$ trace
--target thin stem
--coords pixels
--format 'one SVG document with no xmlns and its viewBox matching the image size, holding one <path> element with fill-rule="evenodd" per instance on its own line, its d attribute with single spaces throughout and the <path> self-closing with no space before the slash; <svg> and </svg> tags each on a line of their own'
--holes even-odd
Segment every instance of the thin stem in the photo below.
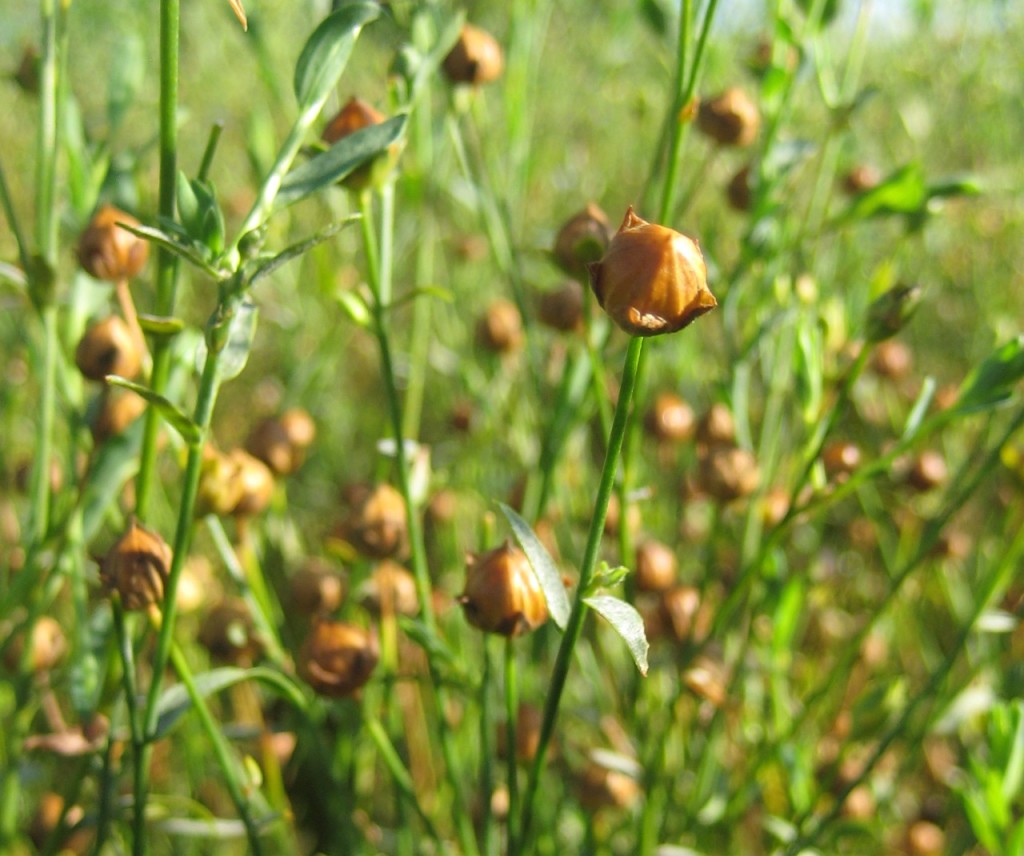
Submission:
<svg viewBox="0 0 1024 856">
<path fill-rule="evenodd" d="M 481 848 L 483 856 L 492 856 L 495 848 L 495 836 L 494 817 L 491 805 L 494 792 L 494 771 L 493 767 L 494 751 L 494 718 L 491 701 L 492 697 L 494 674 L 493 656 L 490 641 L 485 635 L 483 649 L 483 673 L 480 685 L 480 711 L 479 729 L 480 751 L 480 784 L 482 817 L 480 823 L 482 831 L 481 838 Z M 510 745 L 509 733 L 506 727 L 505 738 L 505 747 L 508 752 Z"/>
<path fill-rule="evenodd" d="M 510 636 L 505 642 L 504 673 L 506 720 L 506 749 L 508 769 L 507 787 L 508 791 L 508 854 L 515 854 L 518 850 L 518 841 L 515 836 L 516 830 L 513 820 L 519 816 L 518 772 L 517 762 L 518 712 L 518 679 L 513 641 Z"/>
</svg>

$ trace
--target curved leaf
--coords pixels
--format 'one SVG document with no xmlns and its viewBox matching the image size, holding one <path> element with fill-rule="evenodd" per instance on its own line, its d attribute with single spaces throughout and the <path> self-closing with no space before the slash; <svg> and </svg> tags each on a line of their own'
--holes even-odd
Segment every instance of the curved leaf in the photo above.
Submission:
<svg viewBox="0 0 1024 856">
<path fill-rule="evenodd" d="M 643 620 L 635 608 L 619 598 L 609 595 L 597 595 L 583 598 L 585 603 L 606 619 L 625 642 L 641 674 L 646 676 L 648 669 L 648 655 L 649 645 L 646 637 Z"/>
<path fill-rule="evenodd" d="M 198 426 L 184 413 L 166 398 L 147 387 L 115 375 L 109 375 L 105 377 L 108 384 L 130 390 L 143 398 L 157 410 L 169 425 L 173 427 L 188 444 L 195 445 L 201 441 L 201 432 Z"/>
<path fill-rule="evenodd" d="M 381 7 L 376 3 L 356 2 L 346 4 L 323 20 L 308 39 L 297 62 L 294 80 L 294 89 L 301 111 L 306 110 L 326 99 L 347 64 L 356 40 L 363 26 L 378 18 Z"/>
<path fill-rule="evenodd" d="M 515 511 L 503 503 L 498 503 L 501 510 L 509 522 L 516 539 L 526 555 L 543 591 L 551 617 L 559 628 L 565 630 L 571 608 L 560 573 L 554 561 L 527 522 Z"/>
</svg>

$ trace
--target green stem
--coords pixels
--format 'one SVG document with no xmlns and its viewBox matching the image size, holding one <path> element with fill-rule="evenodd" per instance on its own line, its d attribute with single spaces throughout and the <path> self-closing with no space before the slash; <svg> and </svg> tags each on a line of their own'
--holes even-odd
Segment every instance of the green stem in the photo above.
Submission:
<svg viewBox="0 0 1024 856">
<path fill-rule="evenodd" d="M 481 848 L 483 856 L 492 856 L 495 848 L 495 836 L 494 817 L 491 804 L 494 791 L 494 717 L 491 703 L 494 675 L 493 656 L 489 639 L 485 634 L 483 648 L 483 673 L 480 685 L 480 717 L 479 724 L 480 758 L 481 830 Z M 509 733 L 506 727 L 505 744 L 507 751 L 510 745 Z"/>
<path fill-rule="evenodd" d="M 587 594 L 596 564 L 609 503 L 614 486 L 619 457 L 626 431 L 631 402 L 643 352 L 644 338 L 632 337 L 627 351 L 620 391 L 583 559 L 580 566 L 579 580 L 570 615 L 557 654 L 547 694 L 537 753 L 531 766 L 524 795 L 523 810 L 517 841 L 518 847 L 529 850 L 529 835 L 540 778 L 571 663 L 572 655 L 582 631 L 587 609 L 583 599 Z"/>
<path fill-rule="evenodd" d="M 508 791 L 508 842 L 507 851 L 510 855 L 518 852 L 518 841 L 515 836 L 516 830 L 514 821 L 519 815 L 518 773 L 517 762 L 518 713 L 518 681 L 513 640 L 510 636 L 505 642 L 504 673 L 506 717 L 506 749 L 508 769 L 507 787 Z"/>
</svg>

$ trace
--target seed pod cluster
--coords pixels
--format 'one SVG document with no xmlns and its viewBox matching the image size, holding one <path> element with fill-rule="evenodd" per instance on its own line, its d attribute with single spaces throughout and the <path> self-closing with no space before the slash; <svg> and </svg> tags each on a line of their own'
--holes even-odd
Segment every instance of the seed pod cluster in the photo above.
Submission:
<svg viewBox="0 0 1024 856">
<path fill-rule="evenodd" d="M 315 623 L 299 654 L 298 665 L 300 675 L 319 694 L 336 698 L 348 696 L 363 686 L 369 679 L 379 659 L 379 647 L 375 636 L 361 627 L 339 621 L 322 619 Z"/>
<path fill-rule="evenodd" d="M 148 243 L 117 224 L 122 223 L 135 227 L 140 225 L 139 220 L 107 203 L 98 209 L 79 239 L 78 258 L 84 270 L 95 278 L 113 282 L 132 278 L 140 272 L 148 257 Z"/>
<path fill-rule="evenodd" d="M 759 112 L 756 106 L 741 88 L 730 87 L 715 97 L 701 102 L 697 118 L 697 126 L 700 131 L 720 145 L 742 147 L 749 146 L 756 138 L 760 122 Z"/>
<path fill-rule="evenodd" d="M 547 604 L 542 590 L 525 554 L 505 541 L 503 545 L 479 555 L 468 556 L 465 590 L 459 599 L 468 622 L 483 631 L 512 637 L 524 634 L 540 626 L 548 617 Z"/>
<path fill-rule="evenodd" d="M 589 266 L 591 285 L 599 303 L 617 325 L 632 335 L 651 336 L 676 332 L 716 306 L 717 302 L 707 285 L 707 270 L 698 242 L 669 228 L 644 221 L 630 207 L 619 230 L 612 239 L 602 260 Z"/>
<path fill-rule="evenodd" d="M 101 565 L 101 579 L 107 588 L 118 593 L 123 607 L 128 610 L 140 610 L 162 602 L 172 559 L 172 549 L 157 533 L 144 526 L 133 518 L 124 534 L 108 552 Z"/>
<path fill-rule="evenodd" d="M 480 85 L 492 82 L 501 76 L 504 66 L 503 54 L 500 46 L 494 37 L 486 31 L 467 23 L 463 25 L 458 40 L 443 61 L 442 69 L 452 83 Z"/>
</svg>

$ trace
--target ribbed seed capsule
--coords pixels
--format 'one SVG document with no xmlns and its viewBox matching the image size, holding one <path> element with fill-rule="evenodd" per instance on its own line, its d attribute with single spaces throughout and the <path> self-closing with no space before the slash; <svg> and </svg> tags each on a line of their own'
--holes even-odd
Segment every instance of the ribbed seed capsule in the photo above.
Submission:
<svg viewBox="0 0 1024 856">
<path fill-rule="evenodd" d="M 478 321 L 477 328 L 477 340 L 485 349 L 498 353 L 510 353 L 522 347 L 524 337 L 520 313 L 513 302 L 503 299 L 496 299 L 490 303 Z"/>
<path fill-rule="evenodd" d="M 277 475 L 288 475 L 296 471 L 304 461 L 306 451 L 315 438 L 316 430 L 315 424 L 309 414 L 304 410 L 296 408 L 286 411 L 279 417 L 267 419 L 260 423 L 249 436 L 246 443 L 246 450 L 267 465 Z"/>
<path fill-rule="evenodd" d="M 524 553 L 507 542 L 501 546 L 477 556 L 470 556 L 467 563 L 467 576 L 465 590 L 459 599 L 469 623 L 484 631 L 511 637 L 527 633 L 542 624 L 548 617 L 547 604 L 542 590 Z"/>
<path fill-rule="evenodd" d="M 667 392 L 658 394 L 651 408 L 645 415 L 644 424 L 646 432 L 659 441 L 675 443 L 687 442 L 694 437 L 696 429 L 696 420 L 693 410 L 685 400 L 673 393 Z"/>
<path fill-rule="evenodd" d="M 138 375 L 141 368 L 141 361 L 136 341 L 127 323 L 115 315 L 97 322 L 90 326 L 79 342 L 75 354 L 75 362 L 80 371 L 88 379 L 102 382 L 107 375 L 116 375 L 130 379 Z"/>
<path fill-rule="evenodd" d="M 372 558 L 388 558 L 405 553 L 408 546 L 408 536 L 405 503 L 400 493 L 390 485 L 380 484 L 362 498 L 344 527 L 344 533 L 351 544 L 363 555 Z"/>
<path fill-rule="evenodd" d="M 398 615 L 413 616 L 419 611 L 419 602 L 414 576 L 401 565 L 386 558 L 380 562 L 360 589 L 360 600 L 371 613 L 376 616 Z"/>
<path fill-rule="evenodd" d="M 619 230 L 613 238 L 603 259 L 589 267 L 592 288 L 600 305 L 621 328 L 632 335 L 650 336 L 676 332 L 716 306 L 717 302 L 707 286 L 707 270 L 698 242 L 671 229 L 644 221 L 630 207 Z"/>
<path fill-rule="evenodd" d="M 357 626 L 334 620 L 321 620 L 316 622 L 299 655 L 298 666 L 300 675 L 319 694 L 331 697 L 343 697 L 349 695 L 364 685 L 369 679 L 379 659 L 379 650 L 376 638 L 373 634 Z"/>
<path fill-rule="evenodd" d="M 171 548 L 158 534 L 139 523 L 133 517 L 126 532 L 107 554 L 101 566 L 101 578 L 108 589 L 118 592 L 123 607 L 128 610 L 139 610 L 162 601 L 172 559 Z"/>
<path fill-rule="evenodd" d="M 719 95 L 700 104 L 697 120 L 697 125 L 700 131 L 721 145 L 730 146 L 748 146 L 756 139 L 760 119 L 758 109 L 742 89 L 733 87 L 726 90 Z"/>
<path fill-rule="evenodd" d="M 452 82 L 479 85 L 491 82 L 501 76 L 504 64 L 501 47 L 492 35 L 484 30 L 469 24 L 464 24 L 456 43 L 443 62 L 443 71 Z"/>
<path fill-rule="evenodd" d="M 141 225 L 137 219 L 111 205 L 103 205 L 95 214 L 80 238 L 78 249 L 78 258 L 84 270 L 94 278 L 109 281 L 130 279 L 140 272 L 148 257 L 148 243 L 117 224 L 124 223 L 133 227 Z"/>
<path fill-rule="evenodd" d="M 561 228 L 557 234 L 554 249 L 554 258 L 562 269 L 573 276 L 582 277 L 586 274 L 587 265 L 598 261 L 605 252 L 612 236 L 608 218 L 604 211 L 593 203 L 589 203 L 586 208 L 571 217 Z"/>
</svg>

